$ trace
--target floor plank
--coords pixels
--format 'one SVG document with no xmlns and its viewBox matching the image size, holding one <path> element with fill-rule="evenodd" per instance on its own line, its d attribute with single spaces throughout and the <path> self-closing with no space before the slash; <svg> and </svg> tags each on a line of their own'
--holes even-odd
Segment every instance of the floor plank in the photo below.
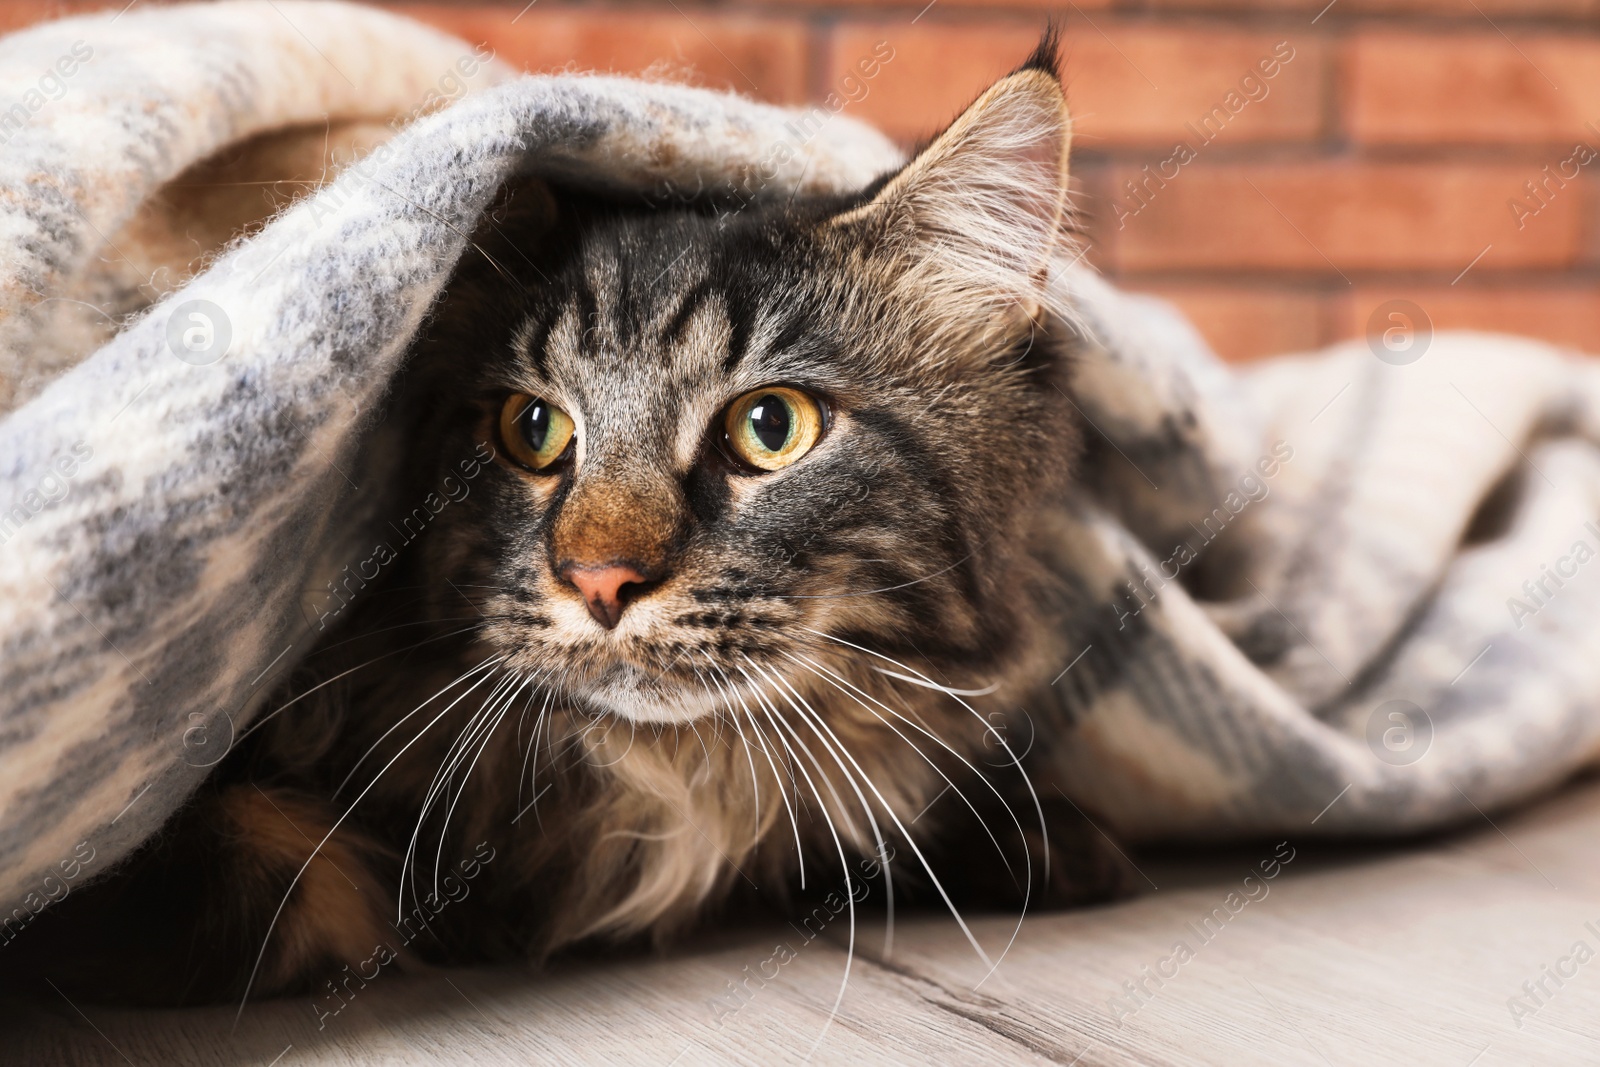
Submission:
<svg viewBox="0 0 1600 1067">
<path fill-rule="evenodd" d="M 49 1066 L 112 1064 L 330 1065 L 411 1064 L 749 1064 L 818 1063 L 1059 1064 L 1089 1066 L 1220 1064 L 1487 1067 L 1499 1064 L 1600 1063 L 1600 850 L 1600 783 L 1590 781 L 1523 811 L 1442 838 L 1395 847 L 1290 840 L 1293 857 L 1271 881 L 1244 882 L 1276 844 L 1135 857 L 1158 889 L 1123 905 L 1026 919 L 979 918 L 970 925 L 991 958 L 1004 956 L 992 975 L 948 916 L 920 915 L 897 925 L 892 956 L 883 957 L 883 929 L 862 925 L 839 1012 L 832 1014 L 846 962 L 842 920 L 811 942 L 783 924 L 723 939 L 716 947 L 665 958 L 564 967 L 542 975 L 518 970 L 383 974 L 321 1025 L 309 999 L 253 1005 L 235 1028 L 231 1009 L 141 1014 L 70 1003 L 43 986 L 39 1002 L 0 1005 L 0 1060 Z M 1580 964 L 1572 951 L 1581 941 L 1592 956 Z"/>
</svg>

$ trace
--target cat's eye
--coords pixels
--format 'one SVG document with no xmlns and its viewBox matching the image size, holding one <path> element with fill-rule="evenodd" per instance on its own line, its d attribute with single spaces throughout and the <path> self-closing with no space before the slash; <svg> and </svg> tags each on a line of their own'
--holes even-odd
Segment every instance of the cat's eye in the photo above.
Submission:
<svg viewBox="0 0 1600 1067">
<path fill-rule="evenodd" d="M 816 444 L 824 428 L 824 411 L 816 399 L 795 388 L 773 386 L 754 391 L 740 398 L 727 410 L 724 425 L 728 447 L 736 459 L 760 471 L 775 471 L 796 462 Z"/>
<path fill-rule="evenodd" d="M 568 451 L 575 434 L 575 425 L 568 414 L 545 399 L 524 394 L 513 394 L 504 402 L 499 419 L 500 437 L 508 452 L 521 464 L 536 471 L 545 470 L 562 458 Z"/>
</svg>

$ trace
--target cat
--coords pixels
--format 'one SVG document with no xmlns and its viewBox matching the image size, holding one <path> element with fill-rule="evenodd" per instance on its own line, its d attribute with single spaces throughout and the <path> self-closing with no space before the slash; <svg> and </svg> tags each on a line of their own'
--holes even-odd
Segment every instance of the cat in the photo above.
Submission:
<svg viewBox="0 0 1600 1067">
<path fill-rule="evenodd" d="M 1032 57 L 985 93 L 902 169 L 849 198 L 779 197 L 730 210 L 714 201 L 630 203 L 551 180 L 521 179 L 502 192 L 426 327 L 374 445 L 398 470 L 385 542 L 312 610 L 329 634 L 173 822 L 119 871 L 47 912 L 21 945 L 64 991 L 96 998 L 168 1004 L 329 989 L 353 967 L 539 958 L 580 945 L 664 940 L 708 919 L 758 905 L 790 910 L 822 893 L 857 901 L 864 877 L 882 877 L 886 894 L 954 910 L 1084 903 L 1130 892 L 1127 863 L 1062 793 L 1031 781 L 1051 752 L 1049 683 L 1066 659 L 1060 524 L 1081 439 L 1069 396 L 1075 329 L 1045 280 L 1065 248 L 1070 123 L 1050 33 Z M 995 727 L 994 708 L 1040 712 L 1009 740 Z"/>
</svg>

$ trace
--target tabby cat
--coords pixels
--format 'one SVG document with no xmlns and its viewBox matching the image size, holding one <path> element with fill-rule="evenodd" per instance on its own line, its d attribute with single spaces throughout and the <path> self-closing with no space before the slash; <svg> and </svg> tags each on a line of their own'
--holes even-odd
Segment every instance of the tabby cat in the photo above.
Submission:
<svg viewBox="0 0 1600 1067">
<path fill-rule="evenodd" d="M 311 605 L 325 641 L 167 830 L 110 879 L 73 895 L 26 937 L 64 991 L 167 1003 L 323 989 L 380 965 L 544 957 L 561 948 L 664 938 L 708 917 L 758 906 L 791 911 L 821 894 L 863 900 L 862 879 L 881 877 L 888 894 L 955 911 L 1099 899 L 1127 888 L 1125 869 L 1060 792 L 1029 777 L 1049 756 L 1050 682 L 1065 662 L 1059 522 L 1080 440 L 1069 393 L 1073 328 L 1045 281 L 1063 253 L 1070 123 L 1049 37 L 1020 70 L 998 82 L 902 170 L 849 199 L 779 198 L 732 211 L 714 202 L 629 204 L 551 182 L 520 180 L 503 192 L 435 311 L 377 440 L 401 471 L 385 543 Z"/>
</svg>

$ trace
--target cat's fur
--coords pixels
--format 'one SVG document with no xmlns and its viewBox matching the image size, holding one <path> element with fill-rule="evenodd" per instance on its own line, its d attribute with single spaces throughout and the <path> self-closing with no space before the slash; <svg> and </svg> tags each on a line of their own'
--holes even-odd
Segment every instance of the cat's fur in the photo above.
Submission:
<svg viewBox="0 0 1600 1067">
<path fill-rule="evenodd" d="M 708 204 L 627 206 L 535 181 L 506 190 L 420 344 L 380 441 L 405 473 L 394 499 L 397 552 L 378 555 L 379 576 L 340 582 L 338 618 L 327 642 L 181 816 L 119 875 L 69 898 L 30 939 L 36 950 L 69 943 L 53 971 L 64 988 L 174 1002 L 309 988 L 388 944 L 398 958 L 451 961 L 542 955 L 578 942 L 664 936 L 743 898 L 780 906 L 796 892 L 842 891 L 860 856 L 892 855 L 897 888 L 946 906 L 1094 899 L 1124 888 L 1124 871 L 1059 794 L 1025 777 L 1050 740 L 1029 738 L 1033 759 L 1011 760 L 989 711 L 1035 707 L 1062 661 L 1057 523 L 1079 442 L 1069 388 L 1067 308 L 1047 306 L 1043 279 L 1062 242 L 1070 125 L 1049 39 L 1032 60 L 986 93 L 903 171 L 849 201 L 800 200 L 728 213 Z M 718 446 L 719 413 L 738 395 L 778 382 L 803 387 L 828 400 L 834 420 L 814 452 L 784 471 L 752 476 L 735 469 Z M 532 475 L 506 460 L 494 416 L 511 392 L 548 396 L 578 420 L 576 459 L 558 475 Z M 626 557 L 653 576 L 613 630 L 601 627 L 555 569 L 575 552 Z M 429 911 L 425 937 L 397 936 L 396 918 L 441 898 L 436 877 L 476 860 L 470 896 Z"/>
</svg>

